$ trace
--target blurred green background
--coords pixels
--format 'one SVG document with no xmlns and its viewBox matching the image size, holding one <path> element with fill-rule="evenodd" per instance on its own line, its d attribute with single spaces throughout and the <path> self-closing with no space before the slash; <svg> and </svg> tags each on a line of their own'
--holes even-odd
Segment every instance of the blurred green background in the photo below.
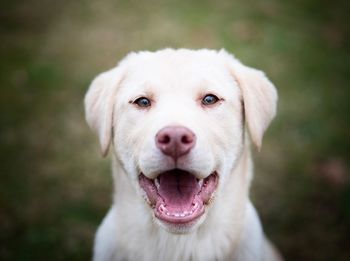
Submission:
<svg viewBox="0 0 350 261">
<path fill-rule="evenodd" d="M 262 151 L 255 154 L 255 178 L 252 188 L 252 198 L 261 216 L 266 233 L 277 245 L 287 260 L 350 260 L 350 188 L 349 184 L 350 132 L 350 44 L 349 40 L 350 1 L 274 0 L 216 1 L 212 0 L 190 1 L 95 1 L 41 0 L 16 1 L 2 0 L 0 12 L 0 178 L 0 260 L 90 260 L 94 232 L 111 204 L 112 185 L 109 160 L 103 160 L 100 156 L 97 140 L 84 121 L 83 98 L 89 84 L 95 75 L 114 66 L 124 55 L 133 50 L 155 50 L 166 47 L 204 48 L 225 49 L 233 53 L 246 64 L 264 70 L 277 87 L 280 96 L 278 115 L 265 136 Z"/>
</svg>

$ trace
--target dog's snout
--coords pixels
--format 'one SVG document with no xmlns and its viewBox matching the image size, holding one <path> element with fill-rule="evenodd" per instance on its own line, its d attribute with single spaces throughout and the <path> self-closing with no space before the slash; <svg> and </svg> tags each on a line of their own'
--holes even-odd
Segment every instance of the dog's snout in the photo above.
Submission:
<svg viewBox="0 0 350 261">
<path fill-rule="evenodd" d="M 158 132 L 156 136 L 156 144 L 159 149 L 166 155 L 170 156 L 175 160 L 184 155 L 188 153 L 194 146 L 196 141 L 196 137 L 194 133 L 189 129 L 185 127 L 181 126 L 169 126 L 165 127 Z"/>
</svg>

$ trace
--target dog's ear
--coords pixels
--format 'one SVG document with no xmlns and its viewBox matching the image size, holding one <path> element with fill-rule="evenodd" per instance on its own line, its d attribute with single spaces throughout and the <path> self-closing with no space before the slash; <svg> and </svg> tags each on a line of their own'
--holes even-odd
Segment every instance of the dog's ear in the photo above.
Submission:
<svg viewBox="0 0 350 261">
<path fill-rule="evenodd" d="M 112 69 L 97 76 L 92 82 L 84 99 L 86 121 L 92 130 L 97 133 L 100 141 L 102 156 L 107 156 L 112 137 L 113 116 L 114 100 L 115 102 L 116 91 L 122 80 L 124 75 L 122 71 L 119 67 L 115 67 L 117 68 Z"/>
<path fill-rule="evenodd" d="M 276 114 L 277 101 L 278 97 L 276 89 L 263 72 L 243 65 L 242 63 L 224 50 L 219 52 L 227 58 L 231 73 L 237 82 L 241 90 L 243 98 L 245 118 L 252 141 L 257 147 L 259 151 L 262 143 L 263 134 Z"/>
</svg>

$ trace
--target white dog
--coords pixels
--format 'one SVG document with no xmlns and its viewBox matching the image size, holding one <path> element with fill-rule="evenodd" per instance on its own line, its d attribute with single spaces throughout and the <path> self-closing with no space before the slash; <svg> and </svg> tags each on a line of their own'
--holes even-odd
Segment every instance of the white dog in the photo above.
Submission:
<svg viewBox="0 0 350 261">
<path fill-rule="evenodd" d="M 129 260 L 169 261 L 174 260 L 238 260 L 242 261 L 259 260 L 280 260 L 278 254 L 264 236 L 257 214 L 249 198 L 249 188 L 252 177 L 252 167 L 249 139 L 260 149 L 264 132 L 275 115 L 277 98 L 276 89 L 262 72 L 245 66 L 225 51 L 172 49 L 166 49 L 161 51 L 131 53 L 116 67 L 100 75 L 93 81 L 85 98 L 86 119 L 89 125 L 98 135 L 103 155 L 107 155 L 111 142 L 113 146 L 113 173 L 115 194 L 112 207 L 99 228 L 95 240 L 94 261 Z"/>
</svg>

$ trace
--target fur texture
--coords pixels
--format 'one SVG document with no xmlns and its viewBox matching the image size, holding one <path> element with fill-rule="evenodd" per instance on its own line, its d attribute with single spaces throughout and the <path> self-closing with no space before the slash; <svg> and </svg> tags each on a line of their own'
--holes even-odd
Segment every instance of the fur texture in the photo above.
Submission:
<svg viewBox="0 0 350 261">
<path fill-rule="evenodd" d="M 95 241 L 94 254 L 94 261 L 130 260 L 279 260 L 279 256 L 264 236 L 258 216 L 249 199 L 249 188 L 253 173 L 250 153 L 249 138 L 260 149 L 264 132 L 276 113 L 277 93 L 273 85 L 262 72 L 245 66 L 225 51 L 199 50 L 198 51 L 165 49 L 155 52 L 146 52 L 132 53 L 122 60 L 117 67 L 98 76 L 92 83 L 85 99 L 86 118 L 89 125 L 98 135 L 103 156 L 107 154 L 111 143 L 113 143 L 113 167 L 114 189 L 113 205 L 98 230 Z M 205 208 L 205 212 L 192 226 L 174 227 L 158 220 L 144 198 L 144 192 L 137 181 L 141 172 L 149 179 L 153 179 L 162 172 L 175 167 L 188 171 L 200 179 L 204 179 L 216 170 L 219 176 L 219 180 L 214 199 Z M 189 154 L 179 159 L 176 165 L 155 146 L 155 136 L 160 129 L 173 125 L 184 126 L 196 134 L 196 144 Z M 221 100 L 212 106 L 203 106 L 202 99 L 206 94 L 214 94 Z M 148 108 L 138 108 L 133 102 L 140 97 L 148 97 L 153 104 Z"/>
</svg>

